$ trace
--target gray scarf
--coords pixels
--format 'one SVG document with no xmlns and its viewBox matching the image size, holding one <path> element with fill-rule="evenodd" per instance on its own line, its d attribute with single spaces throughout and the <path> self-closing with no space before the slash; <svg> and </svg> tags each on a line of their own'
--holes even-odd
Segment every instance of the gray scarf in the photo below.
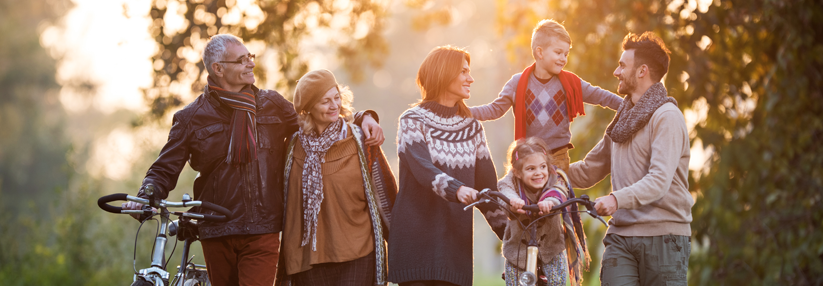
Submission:
<svg viewBox="0 0 823 286">
<path fill-rule="evenodd" d="M 316 252 L 316 242 L 317 220 L 321 204 L 324 198 L 323 191 L 322 163 L 325 163 L 325 156 L 327 152 L 333 144 L 341 139 L 340 135 L 344 126 L 344 120 L 341 118 L 328 126 L 319 136 L 315 130 L 311 130 L 308 134 L 303 131 L 302 126 L 298 132 L 301 145 L 306 153 L 302 174 L 303 208 L 303 234 L 301 246 L 307 245 L 310 238 L 312 243 L 312 250 Z"/>
<path fill-rule="evenodd" d="M 677 105 L 676 99 L 667 96 L 667 91 L 661 82 L 657 82 L 650 87 L 638 101 L 634 106 L 630 97 L 625 98 L 619 107 L 614 118 L 608 127 L 606 132 L 614 142 L 622 143 L 632 138 L 635 133 L 646 125 L 656 110 L 665 103 L 670 102 Z"/>
</svg>

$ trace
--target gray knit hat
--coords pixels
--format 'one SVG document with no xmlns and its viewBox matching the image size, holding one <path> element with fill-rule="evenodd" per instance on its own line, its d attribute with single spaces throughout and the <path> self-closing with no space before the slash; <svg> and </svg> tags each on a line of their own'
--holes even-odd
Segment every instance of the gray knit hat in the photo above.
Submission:
<svg viewBox="0 0 823 286">
<path fill-rule="evenodd" d="M 297 113 L 310 110 L 325 94 L 330 89 L 339 85 L 331 71 L 324 69 L 319 70 L 315 70 L 307 73 L 298 80 L 294 94 L 294 105 Z"/>
</svg>

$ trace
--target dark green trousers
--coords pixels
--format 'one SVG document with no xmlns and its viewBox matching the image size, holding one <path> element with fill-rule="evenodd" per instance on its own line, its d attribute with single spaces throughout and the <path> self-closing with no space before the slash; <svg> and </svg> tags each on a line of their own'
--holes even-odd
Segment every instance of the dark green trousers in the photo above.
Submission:
<svg viewBox="0 0 823 286">
<path fill-rule="evenodd" d="M 626 237 L 608 233 L 604 239 L 605 250 L 601 264 L 601 285 L 608 286 L 641 285 L 646 286 L 657 285 L 672 286 L 687 285 L 687 271 L 691 247 L 690 242 L 690 237 L 686 236 L 669 235 L 645 237 Z"/>
</svg>

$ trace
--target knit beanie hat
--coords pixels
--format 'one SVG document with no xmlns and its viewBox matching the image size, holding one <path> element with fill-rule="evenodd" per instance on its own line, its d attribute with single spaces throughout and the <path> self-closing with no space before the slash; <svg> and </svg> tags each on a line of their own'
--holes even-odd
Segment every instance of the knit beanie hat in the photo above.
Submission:
<svg viewBox="0 0 823 286">
<path fill-rule="evenodd" d="M 329 90 L 338 85 L 334 76 L 330 70 L 322 69 L 320 70 L 315 70 L 307 73 L 298 80 L 294 94 L 294 105 L 297 113 L 310 110 L 325 94 Z"/>
</svg>

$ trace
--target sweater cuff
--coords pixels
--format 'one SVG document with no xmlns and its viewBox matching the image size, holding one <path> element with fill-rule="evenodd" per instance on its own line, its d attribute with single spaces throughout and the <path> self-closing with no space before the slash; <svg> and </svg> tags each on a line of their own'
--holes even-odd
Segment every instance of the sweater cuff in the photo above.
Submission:
<svg viewBox="0 0 823 286">
<path fill-rule="evenodd" d="M 437 175 L 432 183 L 433 191 L 444 199 L 451 202 L 460 202 L 457 197 L 457 192 L 459 188 L 465 185 L 465 184 L 443 173 Z"/>
<path fill-rule="evenodd" d="M 609 194 L 615 198 L 617 205 L 617 209 L 632 209 L 629 205 L 629 204 L 631 200 L 628 196 L 629 196 L 628 192 L 624 192 L 616 191 Z"/>
<path fill-rule="evenodd" d="M 458 198 L 457 197 L 457 193 L 459 189 L 463 186 L 465 186 L 465 184 L 455 179 L 452 179 L 452 180 L 448 182 L 448 187 L 446 188 L 447 198 L 449 201 L 456 202 L 460 202 Z"/>
</svg>

